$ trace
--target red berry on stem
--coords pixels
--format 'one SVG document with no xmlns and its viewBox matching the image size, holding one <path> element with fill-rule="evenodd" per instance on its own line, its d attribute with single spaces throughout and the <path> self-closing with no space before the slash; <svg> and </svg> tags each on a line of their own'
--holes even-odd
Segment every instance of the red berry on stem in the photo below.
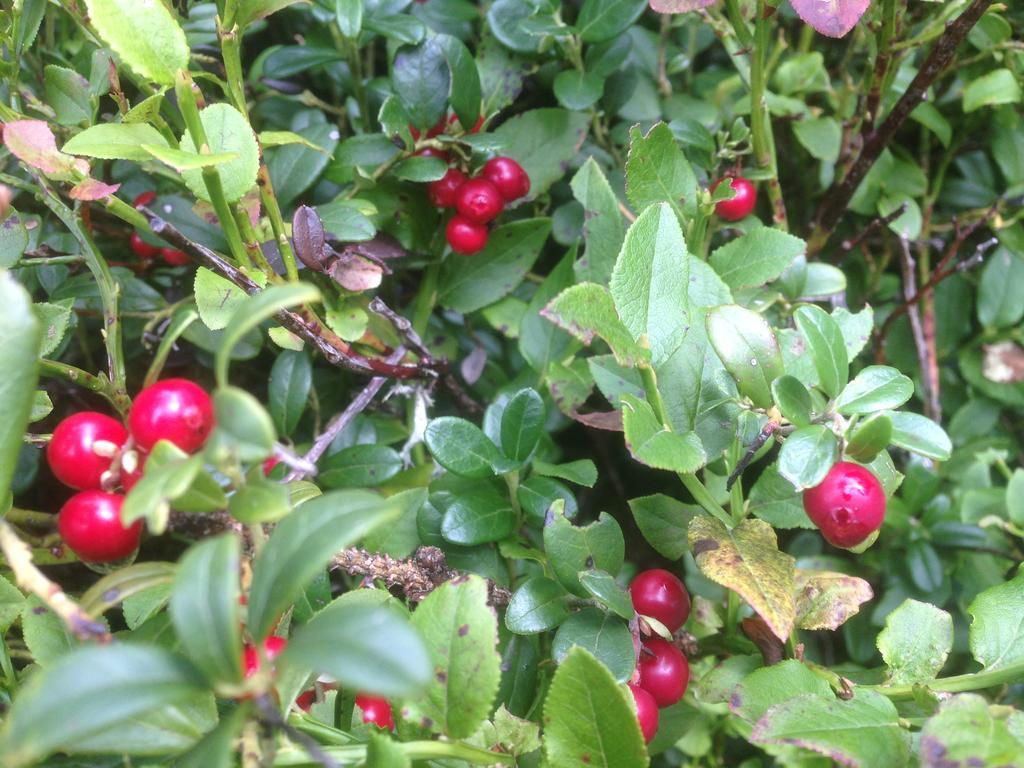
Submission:
<svg viewBox="0 0 1024 768">
<path fill-rule="evenodd" d="M 380 728 L 394 730 L 395 727 L 391 704 L 385 699 L 364 694 L 356 695 L 355 702 L 362 711 L 363 723 L 373 724 Z"/>
<path fill-rule="evenodd" d="M 136 521 L 127 527 L 122 524 L 121 513 L 124 496 L 96 490 L 86 490 L 73 495 L 62 507 L 58 516 L 58 530 L 65 543 L 78 557 L 87 562 L 102 563 L 120 560 L 132 554 L 138 546 L 141 533 L 141 521 Z"/>
<path fill-rule="evenodd" d="M 157 196 L 155 192 L 150 190 L 141 193 L 134 198 L 132 205 L 137 208 L 141 206 L 148 206 L 156 200 Z"/>
<path fill-rule="evenodd" d="M 638 684 L 654 698 L 658 706 L 663 708 L 673 705 L 684 696 L 689 680 L 689 666 L 686 657 L 675 645 L 660 638 L 653 638 L 645 642 L 645 650 L 639 655 L 638 666 L 640 676 Z"/>
<path fill-rule="evenodd" d="M 129 416 L 129 428 L 138 446 L 148 452 L 159 439 L 168 440 L 187 453 L 192 453 L 202 447 L 214 425 L 213 405 L 209 394 L 193 382 L 185 379 L 166 379 L 143 389 L 135 398 Z"/>
<path fill-rule="evenodd" d="M 470 221 L 483 224 L 492 220 L 503 210 L 504 202 L 501 194 L 496 186 L 486 179 L 482 178 L 474 178 L 465 182 L 459 189 L 456 195 L 455 206 L 460 216 Z"/>
<path fill-rule="evenodd" d="M 191 261 L 190 257 L 183 251 L 168 247 L 160 248 L 160 254 L 163 260 L 168 264 L 174 266 L 181 266 L 188 265 Z"/>
<path fill-rule="evenodd" d="M 260 668 L 260 657 L 254 645 L 246 644 L 243 650 L 243 662 L 244 674 L 246 678 L 252 677 Z M 263 641 L 263 652 L 268 662 L 272 662 L 287 646 L 287 639 L 271 635 Z"/>
<path fill-rule="evenodd" d="M 59 423 L 47 447 L 47 460 L 53 473 L 59 481 L 73 488 L 81 490 L 100 488 L 102 475 L 111 467 L 113 450 L 120 449 L 128 439 L 128 432 L 120 422 L 109 416 L 96 412 L 87 411 L 74 414 Z M 101 442 L 107 442 L 110 446 L 96 446 Z"/>
<path fill-rule="evenodd" d="M 297 706 L 305 712 L 309 712 L 316 699 L 316 693 L 315 689 L 311 689 L 302 693 L 297 697 L 295 702 Z"/>
<path fill-rule="evenodd" d="M 505 201 L 512 201 L 526 196 L 530 189 L 530 179 L 524 169 L 513 159 L 506 157 L 497 157 L 490 160 L 484 165 L 482 175 L 496 187 Z"/>
<path fill-rule="evenodd" d="M 683 582 L 673 574 L 663 569 L 652 569 L 640 573 L 633 580 L 630 586 L 630 591 L 634 608 L 639 614 L 652 617 L 665 625 L 669 632 L 675 632 L 685 623 L 690 611 L 690 598 Z"/>
<path fill-rule="evenodd" d="M 632 694 L 636 705 L 636 714 L 645 743 L 650 743 L 654 738 L 658 728 L 659 714 L 657 704 L 649 692 L 634 684 L 629 684 L 628 687 Z"/>
<path fill-rule="evenodd" d="M 454 252 L 465 255 L 472 255 L 482 250 L 486 245 L 488 238 L 488 231 L 486 225 L 472 222 L 456 214 L 449 222 L 446 228 L 446 239 Z"/>
<path fill-rule="evenodd" d="M 466 174 L 456 168 L 449 168 L 444 176 L 440 179 L 429 183 L 427 189 L 429 198 L 434 205 L 440 208 L 455 207 L 457 192 L 467 180 Z"/>
<path fill-rule="evenodd" d="M 874 474 L 860 465 L 849 462 L 836 462 L 822 483 L 805 491 L 803 495 L 804 508 L 809 518 L 819 529 L 823 537 L 834 546 L 848 548 L 860 544 L 883 525 L 886 507 L 886 499 L 884 490 Z"/>
<path fill-rule="evenodd" d="M 735 177 L 725 177 L 715 182 L 711 188 L 713 192 L 722 182 L 728 181 L 735 193 L 732 199 L 718 202 L 715 207 L 715 211 L 719 218 L 729 221 L 739 221 L 752 213 L 756 203 L 756 189 L 752 181 L 740 176 Z"/>
<path fill-rule="evenodd" d="M 435 157 L 444 161 L 448 163 L 449 155 L 446 151 L 430 147 L 426 147 L 415 152 L 415 156 L 428 157 Z"/>
<path fill-rule="evenodd" d="M 129 243 L 132 250 L 139 258 L 146 260 L 151 260 L 163 250 L 157 246 L 151 245 L 144 240 L 138 232 L 133 232 L 130 237 Z"/>
</svg>

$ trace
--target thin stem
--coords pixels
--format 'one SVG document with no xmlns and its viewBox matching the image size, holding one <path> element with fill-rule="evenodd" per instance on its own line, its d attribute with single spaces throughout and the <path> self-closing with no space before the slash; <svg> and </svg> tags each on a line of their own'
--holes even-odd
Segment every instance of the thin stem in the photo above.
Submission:
<svg viewBox="0 0 1024 768">
<path fill-rule="evenodd" d="M 52 528 L 56 522 L 56 517 L 54 514 L 38 511 L 21 509 L 16 507 L 11 507 L 3 517 L 5 519 L 17 525 L 26 525 Z"/>
<path fill-rule="evenodd" d="M 486 750 L 460 742 L 430 741 L 415 741 L 395 744 L 411 761 L 440 759 L 461 760 L 474 765 L 515 765 L 515 759 L 513 755 Z M 365 758 L 368 745 L 362 744 L 323 747 L 324 754 L 344 764 L 361 763 Z M 274 762 L 274 766 L 301 766 L 310 764 L 310 759 L 300 747 L 280 749 Z"/>
<path fill-rule="evenodd" d="M 767 55 L 770 42 L 770 31 L 765 0 L 758 0 L 753 51 L 751 57 L 751 116 L 752 146 L 757 164 L 761 169 L 769 171 L 771 175 L 767 182 L 770 200 L 772 204 L 774 221 L 782 230 L 788 230 L 788 220 L 779 182 L 772 130 L 767 102 L 765 97 L 767 76 Z"/>
<path fill-rule="evenodd" d="M 299 280 L 295 255 L 288 237 L 281 211 L 272 183 L 267 166 L 261 162 L 257 178 L 257 183 L 260 190 L 261 200 L 270 222 L 286 272 L 287 278 L 291 283 Z"/>
<path fill-rule="evenodd" d="M 860 688 L 874 691 L 894 700 L 909 700 L 913 698 L 914 688 L 918 686 L 927 688 L 936 692 L 947 692 L 951 693 L 980 690 L 1024 679 L 1024 659 L 994 670 L 987 670 L 939 679 L 913 685 L 890 686 L 880 685 L 871 685 L 857 686 Z"/>
<path fill-rule="evenodd" d="M 743 47 L 749 49 L 754 46 L 754 38 L 747 24 L 743 18 L 739 7 L 738 0 L 726 0 L 724 5 L 727 18 L 732 26 L 738 40 Z"/>
</svg>

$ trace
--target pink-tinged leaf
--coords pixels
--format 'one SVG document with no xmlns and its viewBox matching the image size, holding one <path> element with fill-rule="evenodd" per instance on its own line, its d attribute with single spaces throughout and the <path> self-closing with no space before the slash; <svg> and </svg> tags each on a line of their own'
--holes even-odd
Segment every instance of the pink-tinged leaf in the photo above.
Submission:
<svg viewBox="0 0 1024 768">
<path fill-rule="evenodd" d="M 829 37 L 840 38 L 850 32 L 864 14 L 870 5 L 870 0 L 790 0 L 792 6 L 800 18 L 821 34 Z"/>
<path fill-rule="evenodd" d="M 120 184 L 110 184 L 88 177 L 70 190 L 70 198 L 82 201 L 91 201 L 103 199 L 113 194 L 120 188 Z"/>
<path fill-rule="evenodd" d="M 9 122 L 3 125 L 3 141 L 12 154 L 26 164 L 47 174 L 66 174 L 75 169 L 88 174 L 89 166 L 87 162 L 62 153 L 56 147 L 55 136 L 46 122 L 37 120 L 21 120 Z"/>
<path fill-rule="evenodd" d="M 713 4 L 717 0 L 649 0 L 649 4 L 652 10 L 660 13 L 669 14 L 676 14 L 694 11 L 707 7 Z"/>
</svg>

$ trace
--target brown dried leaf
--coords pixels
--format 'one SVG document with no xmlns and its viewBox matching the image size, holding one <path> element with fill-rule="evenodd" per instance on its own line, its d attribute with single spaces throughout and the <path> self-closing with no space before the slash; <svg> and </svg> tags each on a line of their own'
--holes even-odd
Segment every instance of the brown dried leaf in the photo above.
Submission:
<svg viewBox="0 0 1024 768">
<path fill-rule="evenodd" d="M 796 623 L 799 628 L 811 630 L 836 629 L 859 611 L 859 606 L 874 597 L 870 584 L 860 578 L 836 572 L 805 570 L 797 569 L 796 574 Z"/>
<path fill-rule="evenodd" d="M 383 272 L 382 267 L 358 256 L 346 254 L 338 258 L 329 268 L 329 273 L 332 278 L 347 290 L 357 292 L 375 288 L 381 284 Z"/>
<path fill-rule="evenodd" d="M 999 383 L 1018 383 L 1024 380 L 1024 349 L 1010 341 L 1003 341 L 995 344 L 983 345 L 982 373 L 988 380 Z"/>
</svg>

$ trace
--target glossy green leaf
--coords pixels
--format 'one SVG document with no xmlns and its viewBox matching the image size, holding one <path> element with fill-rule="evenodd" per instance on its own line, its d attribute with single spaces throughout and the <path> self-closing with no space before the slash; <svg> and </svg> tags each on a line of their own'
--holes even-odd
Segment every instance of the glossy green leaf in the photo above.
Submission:
<svg viewBox="0 0 1024 768">
<path fill-rule="evenodd" d="M 953 623 L 950 614 L 928 603 L 907 599 L 886 617 L 885 627 L 877 637 L 877 645 L 887 666 L 887 683 L 895 685 L 902 685 L 929 681 L 938 676 L 952 648 L 953 640 Z"/>
<path fill-rule="evenodd" d="M 808 426 L 811 422 L 813 406 L 810 394 L 802 382 L 793 376 L 785 375 L 772 382 L 771 388 L 774 401 L 782 415 L 793 424 L 800 427 Z"/>
<path fill-rule="evenodd" d="M 772 404 L 771 383 L 784 373 L 780 349 L 774 334 L 762 316 L 757 313 L 737 305 L 724 305 L 711 310 L 707 315 L 707 328 L 709 340 L 727 370 L 736 382 L 741 395 L 749 397 L 756 406 L 767 408 Z"/>
<path fill-rule="evenodd" d="M 987 106 L 1003 104 L 1020 103 L 1024 97 L 1024 92 L 1017 78 L 1011 70 L 1006 68 L 993 70 L 983 75 L 971 79 L 965 86 L 963 90 L 963 111 L 969 113 Z"/>
<path fill-rule="evenodd" d="M 248 628 L 256 640 L 264 639 L 281 614 L 301 593 L 304 585 L 326 566 L 332 556 L 342 549 L 357 542 L 369 532 L 398 518 L 402 510 L 398 505 L 373 493 L 355 490 L 330 492 L 305 502 L 278 524 L 253 564 L 253 576 L 248 602 Z"/>
<path fill-rule="evenodd" d="M 694 473 L 707 462 L 707 458 L 699 437 L 695 432 L 681 434 L 670 431 L 658 421 L 650 404 L 631 395 L 622 395 L 623 426 L 627 446 L 633 458 L 642 463 L 656 468 L 683 473 Z"/>
<path fill-rule="evenodd" d="M 582 40 L 588 43 L 595 43 L 610 39 L 620 34 L 639 17 L 646 7 L 644 0 L 585 0 L 576 19 L 576 29 Z"/>
<path fill-rule="evenodd" d="M 689 522 L 699 511 L 699 507 L 683 503 L 669 496 L 661 494 L 631 499 L 628 503 L 638 527 L 646 540 L 661 555 L 671 560 L 679 560 L 688 550 L 687 533 Z"/>
<path fill-rule="evenodd" d="M 162 3 L 148 3 L 140 6 L 135 0 L 86 0 L 85 4 L 90 24 L 128 67 L 144 79 L 168 86 L 173 85 L 176 71 L 189 68 L 190 51 L 184 32 L 169 8 Z"/>
<path fill-rule="evenodd" d="M 93 112 L 88 81 L 72 69 L 51 64 L 44 67 L 44 91 L 47 103 L 54 109 L 58 124 L 72 126 L 91 121 Z"/>
<path fill-rule="evenodd" d="M 1024 280 L 1024 258 L 1014 253 L 1006 247 L 999 247 L 987 260 L 981 274 L 977 298 L 977 313 L 979 322 L 986 327 L 1005 328 L 1016 325 L 1024 315 L 1024 294 L 1013 289 Z"/>
<path fill-rule="evenodd" d="M 575 110 L 583 110 L 595 104 L 601 98 L 605 80 L 595 74 L 569 69 L 561 72 L 556 76 L 552 84 L 552 90 L 559 104 L 564 107 Z"/>
<path fill-rule="evenodd" d="M 294 431 L 305 409 L 312 385 L 312 366 L 309 356 L 302 352 L 285 350 L 279 354 L 270 371 L 268 407 L 279 435 L 288 436 Z"/>
<path fill-rule="evenodd" d="M 534 389 L 524 389 L 516 393 L 504 408 L 501 420 L 501 449 L 508 458 L 518 462 L 525 462 L 535 449 L 543 432 L 546 414 L 543 401 Z"/>
<path fill-rule="evenodd" d="M 452 83 L 452 77 L 445 55 L 445 47 L 440 37 L 435 36 L 416 45 L 403 47 L 395 54 L 392 65 L 391 81 L 395 91 L 414 126 L 422 130 L 430 127 L 443 117 Z"/>
<path fill-rule="evenodd" d="M 231 532 L 196 543 L 181 558 L 174 580 L 168 611 L 184 652 L 211 682 L 237 682 L 241 676 L 240 569 L 241 546 L 237 534 Z"/>
<path fill-rule="evenodd" d="M 839 449 L 838 440 L 833 432 L 825 425 L 813 425 L 798 429 L 787 437 L 779 454 L 778 465 L 779 473 L 798 490 L 810 488 L 820 484 L 839 457 Z"/>
<path fill-rule="evenodd" d="M 873 365 L 865 368 L 836 396 L 835 407 L 838 412 L 846 416 L 871 413 L 876 411 L 897 408 L 908 400 L 913 395 L 914 386 L 911 380 L 893 367 Z"/>
<path fill-rule="evenodd" d="M 444 508 L 441 533 L 446 540 L 456 544 L 471 545 L 503 540 L 513 532 L 516 526 L 517 516 L 510 502 L 505 495 L 497 492 L 491 486 L 482 486 L 478 489 L 465 489 L 452 495 L 450 503 Z"/>
<path fill-rule="evenodd" d="M 431 421 L 427 426 L 424 438 L 424 442 L 436 461 L 449 471 L 460 476 L 470 478 L 483 478 L 496 475 L 504 460 L 497 446 L 475 425 L 468 421 L 454 417 L 440 417 Z"/>
<path fill-rule="evenodd" d="M 450 104 L 463 127 L 470 128 L 475 125 L 480 112 L 482 94 L 480 77 L 476 61 L 464 43 L 457 38 L 449 35 L 438 35 L 442 51 L 449 67 L 451 80 Z"/>
<path fill-rule="evenodd" d="M 874 459 L 877 454 L 888 446 L 893 439 L 894 425 L 891 416 L 899 415 L 895 413 L 888 415 L 884 414 L 879 414 L 860 424 L 856 428 L 848 438 L 844 453 L 859 462 L 869 462 Z"/>
<path fill-rule="evenodd" d="M 252 462 L 261 461 L 271 455 L 276 435 L 271 417 L 256 397 L 241 388 L 228 386 L 223 386 L 214 391 L 213 398 L 216 426 L 207 445 L 207 452 L 217 456 L 224 454 L 232 455 L 242 462 Z"/>
<path fill-rule="evenodd" d="M 618 522 L 606 513 L 601 513 L 597 520 L 582 526 L 576 526 L 561 513 L 560 505 L 556 504 L 552 511 L 551 518 L 545 525 L 543 534 L 545 550 L 557 578 L 566 588 L 578 595 L 585 596 L 588 592 L 580 583 L 578 575 L 581 570 L 592 568 L 602 569 L 615 576 L 624 563 L 625 549 L 624 537 Z"/>
<path fill-rule="evenodd" d="M 849 365 L 843 336 L 839 326 L 825 311 L 814 305 L 805 305 L 796 310 L 794 317 L 797 326 L 805 340 L 816 370 L 820 386 L 829 397 L 836 397 L 848 383 Z"/>
<path fill-rule="evenodd" d="M 505 618 L 506 628 L 518 634 L 535 634 L 556 627 L 569 616 L 568 603 L 568 594 L 560 584 L 544 576 L 536 576 L 529 579 L 516 589 L 506 609 Z"/>
<path fill-rule="evenodd" d="M 574 614 L 559 626 L 552 643 L 552 656 L 558 664 L 565 660 L 573 647 L 580 647 L 587 651 L 608 668 L 618 682 L 628 682 L 635 668 L 635 653 L 632 636 L 625 621 L 618 617 L 595 608 L 586 608 Z"/>
<path fill-rule="evenodd" d="M 946 461 L 950 459 L 952 451 L 952 442 L 943 428 L 933 421 L 921 415 L 909 412 L 892 412 L 887 415 L 892 423 L 891 443 L 901 448 L 938 461 Z"/>
<path fill-rule="evenodd" d="M 541 108 L 527 111 L 510 118 L 493 131 L 492 137 L 504 147 L 503 153 L 517 161 L 527 173 L 531 182 L 530 199 L 542 194 L 564 175 L 564 168 L 577 157 L 586 135 L 590 119 L 587 114 L 558 108 Z M 522 3 L 529 14 L 533 8 L 526 3 Z M 488 15 L 494 12 L 496 3 L 489 10 Z"/>
<path fill-rule="evenodd" d="M 37 357 L 42 341 L 42 326 L 31 308 L 31 299 L 22 286 L 7 271 L 0 271 L 0 343 L 4 350 L 4 376 L 0 378 L 0 405 L 5 415 L 0 422 L 0 504 L 6 504 L 22 443 L 22 435 L 28 423 L 33 402 L 37 376 Z"/>
<path fill-rule="evenodd" d="M 356 39 L 361 31 L 363 16 L 363 0 L 335 0 L 335 17 L 339 30 L 345 38 Z"/>
<path fill-rule="evenodd" d="M 233 518 L 245 524 L 272 523 L 286 516 L 292 510 L 292 506 L 288 486 L 256 476 L 237 490 L 229 499 L 228 512 Z"/>
<path fill-rule="evenodd" d="M 607 608 L 623 618 L 629 620 L 633 618 L 635 614 L 630 595 L 626 588 L 622 586 L 606 571 L 598 569 L 589 569 L 578 572 L 577 577 L 582 587 L 596 600 Z"/>
<path fill-rule="evenodd" d="M 144 475 L 127 494 L 121 513 L 122 520 L 127 523 L 144 518 L 152 532 L 161 533 L 165 530 L 170 510 L 170 503 L 187 492 L 203 467 L 201 456 L 189 456 L 168 441 L 161 440 L 154 447 L 147 460 Z"/>
<path fill-rule="evenodd" d="M 199 154 L 194 152 L 171 148 L 164 145 L 143 144 L 142 148 L 147 154 L 181 173 L 190 172 L 196 173 L 201 169 L 226 165 L 238 158 L 238 154 L 234 152 L 205 153 Z"/>
<path fill-rule="evenodd" d="M 595 765 L 622 768 L 642 768 L 649 763 L 631 695 L 625 687 L 618 685 L 607 667 L 582 648 L 571 649 L 555 674 L 544 705 L 544 750 L 550 764 L 565 768 L 590 768 Z"/>
<path fill-rule="evenodd" d="M 710 254 L 709 262 L 721 278 L 732 290 L 763 285 L 778 278 L 794 260 L 806 252 L 806 244 L 798 238 L 776 229 L 761 226 L 718 248 Z"/>
<path fill-rule="evenodd" d="M 348 447 L 321 460 L 317 479 L 324 488 L 336 488 L 375 487 L 381 485 L 396 475 L 403 467 L 403 461 L 398 452 L 388 446 L 376 444 L 360 444 Z"/>
</svg>

